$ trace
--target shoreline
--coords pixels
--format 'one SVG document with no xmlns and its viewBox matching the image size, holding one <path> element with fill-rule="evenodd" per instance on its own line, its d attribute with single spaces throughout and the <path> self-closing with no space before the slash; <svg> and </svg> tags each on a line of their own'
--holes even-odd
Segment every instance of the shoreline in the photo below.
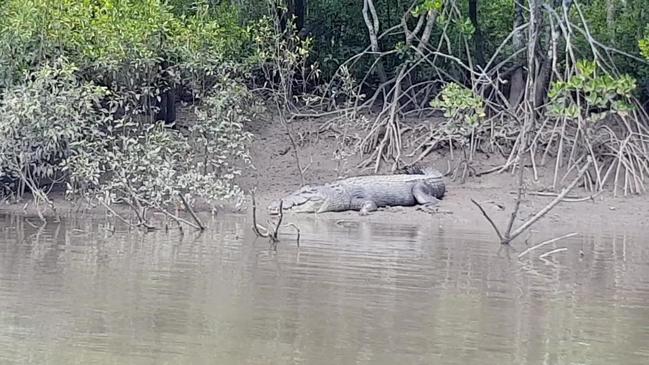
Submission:
<svg viewBox="0 0 649 365">
<path fill-rule="evenodd" d="M 324 219 L 395 223 L 466 227 L 482 231 L 493 231 L 484 217 L 470 199 L 478 201 L 499 227 L 505 227 L 515 203 L 516 179 L 509 172 L 488 174 L 478 177 L 470 177 L 463 183 L 446 178 L 446 194 L 439 204 L 439 212 L 434 214 L 420 211 L 415 207 L 390 207 L 361 218 L 356 211 L 319 214 Z M 266 209 L 269 203 L 299 188 L 301 180 L 289 139 L 277 121 L 265 121 L 249 125 L 254 137 L 251 147 L 251 155 L 254 168 L 246 169 L 237 181 L 245 193 L 256 188 L 257 211 L 260 222 L 265 222 L 268 217 Z M 639 230 L 649 226 L 649 200 L 646 195 L 620 196 L 614 197 L 612 191 L 605 191 L 589 199 L 577 202 L 563 201 L 530 228 L 534 231 L 599 230 L 612 231 L 621 230 Z M 355 168 L 361 160 L 358 155 L 350 155 L 343 159 L 336 158 L 333 152 L 341 148 L 334 134 L 316 133 L 315 137 L 303 138 L 298 148 L 298 155 L 307 168 L 304 174 L 306 184 L 321 184 L 343 177 L 368 174 Z M 82 201 L 79 205 L 64 199 L 62 193 L 54 193 L 51 197 L 60 215 L 81 214 L 106 214 L 106 209 L 100 206 L 88 208 L 88 204 Z M 547 205 L 555 197 L 527 194 L 522 201 L 517 225 Z M 547 191 L 552 175 L 552 168 L 538 168 L 538 181 L 531 181 L 531 174 L 528 170 L 527 192 Z M 33 203 L 24 204 L 31 200 L 27 198 L 20 204 L 0 203 L 0 213 L 36 216 L 36 211 Z M 421 162 L 421 166 L 430 166 L 442 171 L 448 170 L 450 156 L 442 151 L 432 153 Z M 502 164 L 504 159 L 478 154 L 474 166 L 480 172 Z M 301 136 L 312 134 L 318 127 L 318 121 L 309 120 L 294 124 L 294 133 Z M 248 195 L 244 205 L 240 211 L 227 206 L 220 210 L 221 214 L 251 215 L 251 203 Z M 574 197 L 587 197 L 591 194 L 580 188 L 576 188 L 568 195 Z M 116 206 L 117 212 L 129 212 L 128 208 Z M 198 207 L 197 211 L 208 214 L 205 210 Z M 52 216 L 48 208 L 44 215 Z"/>
</svg>

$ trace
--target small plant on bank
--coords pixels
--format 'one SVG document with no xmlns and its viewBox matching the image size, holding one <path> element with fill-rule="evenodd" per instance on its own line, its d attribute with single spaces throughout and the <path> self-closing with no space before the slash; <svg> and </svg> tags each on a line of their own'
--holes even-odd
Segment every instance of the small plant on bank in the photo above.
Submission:
<svg viewBox="0 0 649 365">
<path fill-rule="evenodd" d="M 558 81 L 553 84 L 548 94 L 550 100 L 549 107 L 549 115 L 558 118 L 567 118 L 573 120 L 586 120 L 592 122 L 600 121 L 612 114 L 625 115 L 633 108 L 628 101 L 636 87 L 636 80 L 627 75 L 616 78 L 607 74 L 602 75 L 598 74 L 598 67 L 594 62 L 586 61 L 579 61 L 576 65 L 577 73 L 565 81 Z"/>
<path fill-rule="evenodd" d="M 463 167 L 462 178 L 463 182 L 466 178 L 468 171 L 474 169 L 470 166 L 477 144 L 477 135 L 476 131 L 485 117 L 485 110 L 484 101 L 471 90 L 456 83 L 450 83 L 446 85 L 437 98 L 433 99 L 430 104 L 433 108 L 443 110 L 446 120 L 439 128 L 441 135 L 435 137 L 439 140 L 447 140 L 452 151 L 454 142 L 460 145 L 464 157 L 455 170 L 454 177 L 456 177 L 460 167 Z M 469 147 L 469 154 L 467 155 L 466 148 L 467 144 Z"/>
<path fill-rule="evenodd" d="M 474 94 L 471 90 L 456 83 L 449 83 L 444 87 L 439 96 L 430 103 L 433 108 L 444 110 L 444 116 L 450 120 L 454 126 L 465 131 L 469 128 L 473 128 L 477 126 L 481 120 L 485 117 L 484 104 L 483 100 Z"/>
</svg>

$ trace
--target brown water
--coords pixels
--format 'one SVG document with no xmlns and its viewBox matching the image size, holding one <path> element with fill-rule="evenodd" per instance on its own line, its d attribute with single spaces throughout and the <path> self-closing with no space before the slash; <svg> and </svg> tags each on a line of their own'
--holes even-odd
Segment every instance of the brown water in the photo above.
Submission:
<svg viewBox="0 0 649 365">
<path fill-rule="evenodd" d="M 213 223 L 205 234 L 169 232 L 140 233 L 121 229 L 111 234 L 105 222 L 86 219 L 71 219 L 38 227 L 35 221 L 13 216 L 0 216 L 0 364 L 488 364 L 649 364 L 649 239 L 631 235 L 583 235 L 536 250 L 519 260 L 518 253 L 499 250 L 490 234 L 416 226 L 377 224 L 362 221 L 340 225 L 332 221 L 307 219 L 300 222 L 303 235 L 300 249 L 288 237 L 274 253 L 266 240 L 254 237 L 245 218 L 227 217 Z M 560 246 L 569 249 L 539 260 L 539 255 Z"/>
</svg>

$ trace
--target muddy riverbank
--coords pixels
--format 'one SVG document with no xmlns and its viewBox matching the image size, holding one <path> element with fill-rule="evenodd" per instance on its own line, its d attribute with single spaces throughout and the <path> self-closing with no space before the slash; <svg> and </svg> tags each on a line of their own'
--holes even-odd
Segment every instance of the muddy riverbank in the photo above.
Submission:
<svg viewBox="0 0 649 365">
<path fill-rule="evenodd" d="M 498 224 L 504 225 L 508 219 L 515 202 L 516 180 L 509 172 L 488 174 L 478 177 L 470 177 L 464 182 L 447 178 L 447 194 L 439 206 L 439 213 L 432 214 L 412 208 L 395 208 L 375 213 L 367 217 L 359 217 L 356 212 L 322 214 L 326 217 L 375 221 L 452 225 L 489 229 L 488 225 L 477 208 L 469 200 L 479 201 Z M 646 195 L 623 196 L 623 192 L 606 191 L 585 201 L 575 202 L 562 202 L 533 227 L 542 230 L 563 228 L 582 230 L 603 229 L 607 230 L 640 228 L 649 225 L 649 200 Z M 256 188 L 260 205 L 265 207 L 267 203 L 299 188 L 301 179 L 290 142 L 281 126 L 274 123 L 263 123 L 254 128 L 253 159 L 256 169 L 241 178 L 241 185 L 246 189 Z M 357 155 L 348 156 L 343 160 L 337 160 L 335 151 L 339 148 L 339 140 L 334 133 L 323 133 L 315 137 L 314 133 L 319 127 L 318 122 L 303 122 L 295 126 L 294 135 L 299 136 L 311 136 L 299 146 L 299 157 L 303 166 L 308 166 L 303 176 L 307 184 L 316 184 L 331 181 L 340 176 L 349 176 L 372 173 L 355 168 L 362 159 Z M 520 218 L 525 219 L 543 207 L 554 198 L 548 195 L 527 195 L 522 203 Z M 527 191 L 547 191 L 551 184 L 553 166 L 538 166 L 538 180 L 528 179 Z M 432 166 L 443 172 L 448 171 L 449 163 L 453 165 L 450 154 L 442 152 L 429 155 L 421 165 Z M 502 158 L 481 154 L 476 157 L 475 170 L 484 171 L 504 163 Z M 580 188 L 575 188 L 569 196 L 577 198 L 587 197 L 592 195 Z"/>
</svg>

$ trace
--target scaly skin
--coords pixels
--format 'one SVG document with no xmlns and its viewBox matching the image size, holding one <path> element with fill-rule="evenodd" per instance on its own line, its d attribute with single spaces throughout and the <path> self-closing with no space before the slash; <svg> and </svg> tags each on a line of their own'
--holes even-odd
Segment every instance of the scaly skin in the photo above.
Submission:
<svg viewBox="0 0 649 365">
<path fill-rule="evenodd" d="M 282 199 L 284 212 L 305 213 L 316 213 L 355 210 L 360 211 L 360 215 L 365 215 L 372 211 L 376 211 L 379 207 L 392 206 L 413 206 L 419 204 L 429 207 L 434 205 L 445 195 L 445 185 L 439 172 L 433 170 L 429 170 L 419 174 L 377 175 L 347 178 L 328 184 L 317 186 L 306 186 L 289 195 Z M 268 208 L 271 214 L 279 214 L 279 201 L 274 201 Z"/>
</svg>

